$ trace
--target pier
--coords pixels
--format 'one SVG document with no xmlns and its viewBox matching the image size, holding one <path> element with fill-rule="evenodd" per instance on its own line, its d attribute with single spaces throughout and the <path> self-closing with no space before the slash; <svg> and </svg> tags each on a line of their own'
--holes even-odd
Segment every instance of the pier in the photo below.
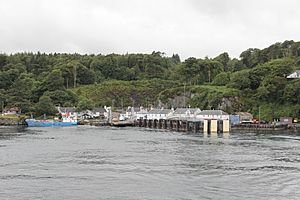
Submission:
<svg viewBox="0 0 300 200">
<path fill-rule="evenodd" d="M 194 119 L 159 119 L 161 120 L 153 119 L 155 120 L 147 119 L 137 119 L 135 122 L 135 126 L 140 127 L 155 129 L 161 129 L 180 132 L 202 133 L 206 134 L 215 133 L 219 133 L 228 132 L 230 131 L 230 127 L 229 120 L 206 120 L 202 121 Z"/>
</svg>

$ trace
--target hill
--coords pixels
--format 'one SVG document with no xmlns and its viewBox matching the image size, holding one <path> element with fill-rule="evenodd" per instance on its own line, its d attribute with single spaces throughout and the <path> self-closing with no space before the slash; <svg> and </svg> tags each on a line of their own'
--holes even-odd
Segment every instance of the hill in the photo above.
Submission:
<svg viewBox="0 0 300 200">
<path fill-rule="evenodd" d="M 113 104 L 117 107 L 148 105 L 170 107 L 191 106 L 203 109 L 223 109 L 228 112 L 243 111 L 248 111 L 258 115 L 258 111 L 267 120 L 284 116 L 300 117 L 300 79 L 290 80 L 286 79 L 287 75 L 300 68 L 300 42 L 286 41 L 282 43 L 276 43 L 264 49 L 250 48 L 241 53 L 239 59 L 232 58 L 225 52 L 214 58 L 191 58 L 181 61 L 179 55 L 175 54 L 169 57 L 160 52 L 153 52 L 149 54 L 130 54 L 120 55 L 116 54 L 100 55 L 61 54 L 27 53 L 19 53 L 10 55 L 0 54 L 0 101 L 3 107 L 19 106 L 25 113 L 34 113 L 39 116 L 45 113 L 50 114 L 54 112 L 53 105 L 76 106 L 80 109 Z"/>
</svg>

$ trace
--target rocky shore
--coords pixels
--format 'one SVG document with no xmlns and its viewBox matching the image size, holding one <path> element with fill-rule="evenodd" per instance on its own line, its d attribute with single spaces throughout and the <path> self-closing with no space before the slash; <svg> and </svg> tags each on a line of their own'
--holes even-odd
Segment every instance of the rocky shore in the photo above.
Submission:
<svg viewBox="0 0 300 200">
<path fill-rule="evenodd" d="M 1 117 L 0 120 L 0 126 L 13 126 L 22 125 L 26 125 L 24 119 L 16 117 L 17 118 L 10 118 L 12 117 L 4 118 L 6 117 Z"/>
</svg>

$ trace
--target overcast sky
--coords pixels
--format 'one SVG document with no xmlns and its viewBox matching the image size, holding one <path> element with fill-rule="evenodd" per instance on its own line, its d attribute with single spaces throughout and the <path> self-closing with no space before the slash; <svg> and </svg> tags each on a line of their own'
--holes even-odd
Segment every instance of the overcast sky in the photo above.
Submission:
<svg viewBox="0 0 300 200">
<path fill-rule="evenodd" d="M 241 52 L 251 47 L 264 48 L 276 42 L 282 42 L 286 40 L 300 41 L 300 0 L 182 0 L 0 0 L 0 53 L 11 53 L 27 51 L 34 52 L 62 52 L 96 54 L 121 53 L 150 53 L 154 51 L 160 51 L 170 55 L 177 53 L 184 59 L 188 57 L 214 57 L 225 51 L 229 53 L 231 57 L 238 57 Z"/>
</svg>

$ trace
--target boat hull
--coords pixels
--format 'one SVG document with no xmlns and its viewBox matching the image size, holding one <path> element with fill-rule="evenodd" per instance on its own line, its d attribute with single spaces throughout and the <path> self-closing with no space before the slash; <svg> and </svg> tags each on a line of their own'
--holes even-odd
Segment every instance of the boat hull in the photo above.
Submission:
<svg viewBox="0 0 300 200">
<path fill-rule="evenodd" d="M 77 122 L 65 122 L 49 120 L 38 120 L 30 119 L 26 119 L 25 122 L 27 123 L 28 127 L 61 127 L 76 126 L 77 124 Z"/>
</svg>

